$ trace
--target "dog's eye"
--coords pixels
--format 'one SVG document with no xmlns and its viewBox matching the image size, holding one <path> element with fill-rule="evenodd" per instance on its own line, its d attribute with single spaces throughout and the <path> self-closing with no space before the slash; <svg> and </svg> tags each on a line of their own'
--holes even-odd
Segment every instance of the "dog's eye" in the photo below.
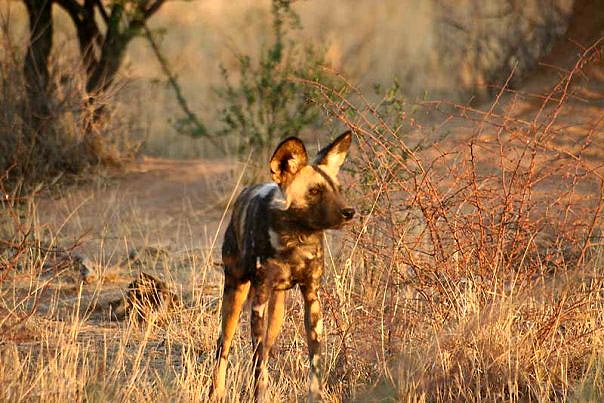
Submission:
<svg viewBox="0 0 604 403">
<path fill-rule="evenodd" d="M 309 194 L 315 196 L 320 194 L 321 193 L 321 189 L 318 187 L 314 187 L 309 190 Z"/>
</svg>

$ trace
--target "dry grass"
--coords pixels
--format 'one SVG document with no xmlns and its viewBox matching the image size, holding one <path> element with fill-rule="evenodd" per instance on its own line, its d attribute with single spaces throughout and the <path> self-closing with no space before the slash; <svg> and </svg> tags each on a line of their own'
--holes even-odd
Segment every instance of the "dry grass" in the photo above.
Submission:
<svg viewBox="0 0 604 403">
<path fill-rule="evenodd" d="M 577 100 L 587 87 L 601 92 L 602 43 L 602 39 L 585 49 L 559 82 L 543 95 L 521 94 L 503 87 L 488 111 L 450 104 L 444 122 L 453 128 L 446 140 L 431 144 L 423 126 L 401 113 L 391 113 L 392 97 L 374 105 L 341 76 L 348 90 L 335 92 L 316 82 L 307 82 L 323 92 L 326 111 L 358 134 L 360 152 L 355 163 L 358 203 L 364 210 L 363 224 L 354 229 L 353 257 L 350 261 L 347 299 L 340 298 L 339 312 L 350 312 L 341 328 L 349 332 L 349 364 L 365 354 L 371 344 L 384 371 L 382 382 L 391 383 L 390 392 L 400 400 L 566 400 L 585 389 L 577 388 L 591 368 L 601 366 L 602 322 L 601 232 L 604 180 L 601 164 L 601 104 L 594 98 L 594 107 L 577 108 Z M 442 103 L 424 103 L 421 108 L 441 110 Z M 527 96 L 536 107 L 526 109 Z M 361 341 L 353 335 L 363 334 Z"/>
<path fill-rule="evenodd" d="M 219 247 L 215 233 L 222 212 L 218 206 L 201 211 L 189 203 L 201 197 L 206 202 L 223 203 L 216 195 L 225 191 L 221 182 L 230 177 L 229 172 L 216 174 L 206 169 L 200 193 L 188 193 L 180 206 L 169 206 L 168 201 L 139 195 L 135 198 L 100 181 L 88 187 L 84 195 L 66 195 L 49 206 L 31 199 L 7 200 L 3 206 L 10 215 L 2 222 L 2 287 L 0 293 L 2 341 L 0 345 L 2 400 L 37 400 L 54 401 L 77 400 L 135 400 L 142 399 L 191 401 L 207 395 L 219 320 L 220 273 L 215 264 Z M 142 325 L 134 318 L 125 322 L 111 322 L 109 312 L 110 303 L 118 298 L 139 270 L 144 270 L 166 280 L 185 305 L 170 312 L 160 312 Z M 297 302 L 289 309 L 293 317 L 278 347 L 280 359 L 276 365 L 274 393 L 282 400 L 292 400 L 305 395 L 306 387 L 302 375 L 306 366 L 306 350 L 303 333 L 301 306 Z M 250 346 L 247 331 L 242 330 L 234 348 L 235 362 L 229 372 L 229 388 L 233 401 L 250 394 Z M 90 256 L 97 273 L 97 281 L 85 285 L 72 267 L 59 266 L 51 251 L 60 247 Z M 153 161 L 142 165 L 153 172 L 144 179 L 139 171 L 131 174 L 142 187 L 160 182 L 164 193 L 172 179 L 156 177 L 161 172 L 173 173 L 179 168 L 153 170 Z M 84 234 L 86 227 L 94 231 L 73 243 L 72 234 L 78 231 Z M 139 259 L 126 259 L 133 246 L 137 246 Z M 328 351 L 333 350 L 338 347 L 334 340 Z M 160 209 L 169 211 L 149 217 Z M 46 224 L 40 225 L 41 214 Z"/>
<path fill-rule="evenodd" d="M 603 185 L 601 96 L 588 99 L 582 76 L 601 84 L 602 60 L 601 42 L 583 51 L 573 66 L 547 94 L 523 94 L 502 89 L 490 109 L 483 111 L 456 104 L 422 104 L 433 116 L 443 112 L 451 131 L 444 142 L 427 141 L 426 129 L 406 115 L 382 112 L 391 99 L 376 104 L 343 80 L 348 91 L 336 93 L 313 82 L 325 95 L 320 101 L 329 115 L 332 128 L 342 122 L 356 132 L 358 150 L 348 171 L 349 195 L 362 216 L 349 230 L 327 235 L 326 274 L 322 296 L 326 314 L 325 397 L 327 401 L 462 401 L 602 400 L 604 393 L 604 280 L 601 273 L 604 260 L 601 239 Z M 194 163 L 147 160 L 130 167 L 120 178 L 100 178 L 85 187 L 41 198 L 2 193 L 0 224 L 0 400 L 15 401 L 198 401 L 207 397 L 218 329 L 221 277 L 216 263 L 228 201 L 236 190 L 242 168 L 225 163 Z M 281 402 L 305 399 L 307 359 L 299 295 L 290 290 L 287 319 L 270 366 L 272 396 Z M 154 315 L 140 325 L 137 320 L 111 321 L 107 309 L 141 269 L 165 280 L 185 305 Z M 227 382 L 228 401 L 250 400 L 252 375 L 246 316 L 235 340 Z M 97 281 L 84 285 L 71 266 L 53 255 L 59 246 L 64 253 L 79 252 L 90 258 L 97 272 Z M 139 252 L 140 260 L 125 259 L 134 246 Z M 575 108 L 590 102 L 596 109 Z"/>
<path fill-rule="evenodd" d="M 71 245 L 73 234 L 56 228 L 87 226 L 96 207 L 53 212 L 29 199 L 16 209 L 4 203 L 5 211 L 18 211 L 20 216 L 2 222 L 3 237 L 13 246 L 2 253 L 0 372 L 1 399 L 9 401 L 137 401 L 143 399 L 158 401 L 192 401 L 207 396 L 219 319 L 220 274 L 213 263 L 217 256 L 213 229 L 205 236 L 198 233 L 205 220 L 220 221 L 220 209 L 213 209 L 200 218 L 190 206 L 171 214 L 179 221 L 185 218 L 191 226 L 172 231 L 166 214 L 145 218 L 142 198 L 119 201 L 119 190 L 100 184 L 86 191 L 105 210 L 101 217 L 117 217 L 101 224 L 100 239 L 83 241 L 78 250 L 93 257 L 99 280 L 85 286 L 71 268 L 55 268 L 48 247 Z M 392 251 L 392 259 L 379 258 L 366 246 L 340 248 L 341 239 L 330 239 L 323 299 L 326 309 L 327 346 L 325 350 L 327 401 L 418 400 L 538 400 L 597 399 L 602 396 L 602 353 L 604 314 L 604 283 L 600 274 L 604 255 L 595 250 L 580 267 L 537 276 L 529 281 L 503 284 L 509 277 L 502 273 L 487 287 L 475 280 L 454 281 L 443 276 L 440 288 L 423 285 L 413 275 L 403 282 L 399 271 L 406 267 L 399 252 Z M 271 364 L 272 394 L 279 401 L 303 400 L 305 394 L 306 352 L 299 295 L 293 290 L 289 297 L 288 319 Z M 140 268 L 165 278 L 186 304 L 167 315 L 154 315 L 147 323 L 109 321 L 108 303 L 118 297 Z M 246 315 L 236 339 L 228 379 L 229 401 L 248 400 L 251 395 L 251 354 Z M 143 258 L 139 266 L 132 263 L 119 266 L 131 245 L 168 244 Z M 66 196 L 64 208 L 77 201 Z M 467 274 L 473 274 L 473 266 L 460 268 Z M 187 247 L 175 251 L 179 239 Z M 46 225 L 40 225 L 40 214 L 45 214 Z M 210 180 L 209 191 L 219 186 Z"/>
</svg>

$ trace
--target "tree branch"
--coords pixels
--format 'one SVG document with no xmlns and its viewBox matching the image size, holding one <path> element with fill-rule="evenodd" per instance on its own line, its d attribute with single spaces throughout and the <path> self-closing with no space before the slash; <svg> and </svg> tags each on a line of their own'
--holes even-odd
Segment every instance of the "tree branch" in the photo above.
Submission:
<svg viewBox="0 0 604 403">
<path fill-rule="evenodd" d="M 77 28 L 77 23 L 80 19 L 80 15 L 83 11 L 83 7 L 75 0 L 55 0 L 57 4 L 65 10 L 70 16 Z"/>
<path fill-rule="evenodd" d="M 207 129 L 196 114 L 191 110 L 186 99 L 183 94 L 180 86 L 177 81 L 177 78 L 170 68 L 168 62 L 161 52 L 158 44 L 155 40 L 152 33 L 146 25 L 143 25 L 143 29 L 146 37 L 161 67 L 163 72 L 167 78 L 169 84 L 175 92 L 176 99 L 187 120 L 193 127 L 190 135 L 193 137 L 206 137 L 215 146 L 220 150 L 224 152 L 224 148 L 209 134 Z"/>
<path fill-rule="evenodd" d="M 95 48 L 95 44 L 100 47 L 103 39 L 95 19 L 94 5 L 96 0 L 85 0 L 83 6 L 79 4 L 76 0 L 55 0 L 59 6 L 63 8 L 68 13 L 71 18 L 77 33 L 81 57 L 89 76 L 95 68 L 98 62 L 96 57 Z"/>
<path fill-rule="evenodd" d="M 106 10 L 101 1 L 102 0 L 93 0 L 98 9 L 106 25 L 109 21 L 109 16 Z"/>
<path fill-rule="evenodd" d="M 144 18 L 145 20 L 152 16 L 165 2 L 165 0 L 156 0 L 153 4 L 144 11 Z"/>
</svg>

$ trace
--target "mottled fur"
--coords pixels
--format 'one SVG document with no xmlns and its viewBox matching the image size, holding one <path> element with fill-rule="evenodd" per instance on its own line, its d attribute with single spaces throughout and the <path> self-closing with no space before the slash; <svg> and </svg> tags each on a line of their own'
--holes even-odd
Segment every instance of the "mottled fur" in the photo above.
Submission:
<svg viewBox="0 0 604 403">
<path fill-rule="evenodd" d="M 222 252 L 225 276 L 222 310 L 222 333 L 218 342 L 216 356 L 217 362 L 213 378 L 212 395 L 220 399 L 224 394 L 227 359 L 238 318 L 248 295 L 252 295 L 251 322 L 255 369 L 255 397 L 258 402 L 264 399 L 267 383 L 266 360 L 283 323 L 285 291 L 297 285 L 301 290 L 305 305 L 305 319 L 310 365 L 310 400 L 320 400 L 321 387 L 320 372 L 321 343 L 323 324 L 318 292 L 323 271 L 323 229 L 338 228 L 353 217 L 354 210 L 346 206 L 341 196 L 337 175 L 351 143 L 351 132 L 346 132 L 320 151 L 313 164 L 309 164 L 304 144 L 294 136 L 285 140 L 276 149 L 270 162 L 273 183 L 256 185 L 245 189 L 236 200 L 231 220 L 225 234 Z"/>
</svg>

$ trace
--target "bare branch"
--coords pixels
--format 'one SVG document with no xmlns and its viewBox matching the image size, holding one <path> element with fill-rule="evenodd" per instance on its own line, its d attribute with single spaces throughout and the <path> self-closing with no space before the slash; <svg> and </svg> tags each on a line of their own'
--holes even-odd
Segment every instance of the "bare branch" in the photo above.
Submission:
<svg viewBox="0 0 604 403">
<path fill-rule="evenodd" d="M 77 27 L 77 21 L 79 21 L 83 8 L 76 0 L 55 0 L 57 4 L 63 8 L 70 16 Z"/>
<path fill-rule="evenodd" d="M 94 1 L 103 19 L 106 24 L 109 22 L 109 16 L 105 8 L 101 2 L 101 0 L 91 0 Z"/>
<path fill-rule="evenodd" d="M 158 11 L 161 6 L 165 3 L 165 0 L 156 0 L 154 3 L 145 10 L 144 15 L 145 20 L 152 16 L 154 13 Z"/>
</svg>

